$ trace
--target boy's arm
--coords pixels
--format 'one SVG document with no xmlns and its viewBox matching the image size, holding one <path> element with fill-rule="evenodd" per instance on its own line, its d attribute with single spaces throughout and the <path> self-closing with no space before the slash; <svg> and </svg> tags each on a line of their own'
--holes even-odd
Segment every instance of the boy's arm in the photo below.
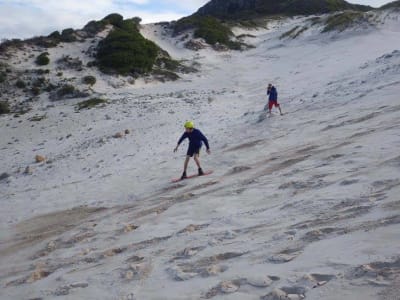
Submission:
<svg viewBox="0 0 400 300">
<path fill-rule="evenodd" d="M 185 132 L 178 141 L 178 142 L 175 148 L 174 147 L 174 152 L 175 152 L 177 151 L 179 146 L 182 142 L 184 139 L 188 137 L 186 132 Z"/>
<path fill-rule="evenodd" d="M 205 143 L 207 150 L 208 154 L 210 152 L 210 148 L 209 145 L 208 140 L 200 131 L 202 141 Z"/>
</svg>

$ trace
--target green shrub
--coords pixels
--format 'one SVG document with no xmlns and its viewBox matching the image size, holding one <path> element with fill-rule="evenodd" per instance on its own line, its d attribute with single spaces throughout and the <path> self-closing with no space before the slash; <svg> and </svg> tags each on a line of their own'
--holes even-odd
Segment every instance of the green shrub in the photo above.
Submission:
<svg viewBox="0 0 400 300">
<path fill-rule="evenodd" d="M 61 33 L 60 35 L 59 31 L 56 31 L 52 32 L 49 36 L 48 34 L 48 38 L 54 39 L 56 40 L 60 40 L 61 38 Z"/>
<path fill-rule="evenodd" d="M 89 75 L 84 77 L 83 76 L 82 82 L 88 85 L 89 85 L 93 86 L 96 82 L 96 77 Z"/>
<path fill-rule="evenodd" d="M 85 31 L 90 35 L 93 36 L 102 31 L 105 29 L 107 22 L 105 21 L 91 21 L 85 25 L 83 29 Z"/>
<path fill-rule="evenodd" d="M 31 93 L 35 96 L 39 95 L 41 91 L 41 89 L 39 87 L 35 86 L 31 88 Z"/>
<path fill-rule="evenodd" d="M 120 16 L 122 15 L 115 13 L 111 13 L 113 14 L 110 14 L 104 18 L 103 17 L 103 21 L 107 21 L 106 22 L 117 27 L 121 27 L 123 22 L 123 16 Z"/>
<path fill-rule="evenodd" d="M 18 81 L 17 79 L 16 85 L 18 88 L 23 89 L 26 87 L 26 83 L 21 79 L 19 79 Z"/>
<path fill-rule="evenodd" d="M 3 114 L 11 113 L 9 112 L 11 111 L 8 103 L 4 101 L 0 101 L 0 115 Z"/>
<path fill-rule="evenodd" d="M 363 13 L 352 11 L 346 11 L 348 12 L 344 12 L 331 16 L 326 20 L 325 27 L 322 32 L 327 32 L 335 30 L 341 32 L 348 28 L 357 21 L 361 20 L 363 16 Z"/>
<path fill-rule="evenodd" d="M 45 84 L 46 80 L 44 77 L 39 77 L 31 84 L 35 87 L 41 87 Z"/>
<path fill-rule="evenodd" d="M 69 29 L 64 29 L 61 34 L 61 38 L 60 36 L 61 41 L 66 42 L 72 42 L 76 41 L 76 38 L 74 34 L 74 30 L 71 28 L 67 28 Z"/>
<path fill-rule="evenodd" d="M 6 81 L 7 77 L 6 73 L 2 72 L 0 72 L 0 83 L 2 83 Z"/>
<path fill-rule="evenodd" d="M 36 64 L 40 66 L 48 65 L 50 61 L 49 56 L 48 58 L 49 53 L 45 52 L 43 53 L 41 53 L 36 59 Z"/>
<path fill-rule="evenodd" d="M 90 61 L 85 65 L 90 68 L 91 67 L 93 67 L 97 65 L 97 62 L 95 61 Z"/>
<path fill-rule="evenodd" d="M 93 98 L 85 101 L 83 101 L 77 104 L 77 110 L 86 109 L 84 108 L 89 109 L 98 105 L 101 104 L 107 103 L 107 101 L 103 99 L 97 98 Z"/>
<path fill-rule="evenodd" d="M 111 72 L 115 72 L 119 74 L 126 75 L 132 73 L 145 73 L 151 71 L 156 59 L 159 49 L 154 43 L 144 38 L 137 29 L 137 25 L 134 20 L 127 20 L 122 23 L 121 28 L 116 28 L 104 39 L 99 43 L 97 55 L 97 60 L 100 70 L 107 73 Z"/>
<path fill-rule="evenodd" d="M 70 95 L 74 93 L 75 91 L 75 87 L 71 85 L 67 84 L 65 85 L 64 85 L 57 91 L 57 95 L 58 97 L 62 97 L 66 95 Z"/>
<path fill-rule="evenodd" d="M 208 44 L 213 45 L 217 43 L 217 42 L 226 45 L 228 45 L 230 38 L 233 34 L 231 30 L 227 27 L 222 24 L 216 19 L 212 17 L 205 17 L 200 20 L 199 24 L 199 28 L 194 33 L 195 37 L 199 37 L 204 39 Z"/>
<path fill-rule="evenodd" d="M 229 47 L 233 44 L 230 44 L 230 38 L 233 34 L 229 27 L 223 24 L 222 22 L 215 18 L 210 16 L 192 16 L 179 20 L 176 24 L 174 30 L 176 34 L 185 30 L 195 28 L 194 36 L 197 38 L 203 38 L 208 44 L 213 45 L 219 43 Z"/>
</svg>

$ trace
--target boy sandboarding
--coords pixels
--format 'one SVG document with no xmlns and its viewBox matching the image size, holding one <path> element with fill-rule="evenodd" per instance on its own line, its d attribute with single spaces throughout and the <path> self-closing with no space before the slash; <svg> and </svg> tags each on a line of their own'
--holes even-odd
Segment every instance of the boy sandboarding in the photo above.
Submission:
<svg viewBox="0 0 400 300">
<path fill-rule="evenodd" d="M 205 145 L 207 153 L 210 154 L 210 149 L 209 145 L 208 140 L 202 133 L 202 132 L 194 127 L 194 121 L 188 121 L 184 124 L 185 130 L 178 142 L 176 148 L 175 146 L 174 153 L 178 150 L 179 145 L 187 138 L 189 139 L 189 144 L 186 157 L 184 164 L 184 168 L 183 173 L 180 179 L 181 180 L 188 178 L 187 173 L 187 168 L 190 159 L 192 156 L 198 168 L 198 176 L 207 175 L 203 171 L 200 164 L 200 158 L 199 160 L 200 151 L 203 141 Z"/>
</svg>

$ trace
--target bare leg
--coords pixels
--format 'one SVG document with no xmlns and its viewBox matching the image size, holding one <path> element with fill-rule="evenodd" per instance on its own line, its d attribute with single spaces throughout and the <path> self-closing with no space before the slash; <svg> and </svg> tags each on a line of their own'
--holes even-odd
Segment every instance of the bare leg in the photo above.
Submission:
<svg viewBox="0 0 400 300">
<path fill-rule="evenodd" d="M 195 153 L 194 156 L 195 163 L 196 163 L 198 168 L 200 169 L 201 168 L 200 163 L 199 154 Z"/>
<path fill-rule="evenodd" d="M 186 174 L 186 172 L 190 158 L 191 157 L 187 155 L 185 160 L 184 163 L 184 171 Z"/>
<path fill-rule="evenodd" d="M 278 108 L 280 112 L 280 115 L 283 115 L 283 113 L 282 113 L 280 105 L 279 104 Z"/>
</svg>

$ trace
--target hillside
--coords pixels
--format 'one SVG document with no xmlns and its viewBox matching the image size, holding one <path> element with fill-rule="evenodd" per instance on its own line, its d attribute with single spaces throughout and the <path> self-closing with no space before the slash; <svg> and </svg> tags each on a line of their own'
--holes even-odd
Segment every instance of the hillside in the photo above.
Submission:
<svg viewBox="0 0 400 300">
<path fill-rule="evenodd" d="M 79 36 L 76 41 L 60 41 L 55 45 L 19 44 L 2 56 L 0 72 L 3 76 L 1 102 L 6 100 L 12 112 L 0 114 L 0 286 L 0 299 L 108 299 L 129 300 L 150 299 L 331 300 L 397 300 L 400 287 L 400 201 L 399 157 L 400 133 L 400 14 L 395 8 L 371 12 L 339 12 L 331 14 L 263 19 L 265 26 L 253 27 L 239 25 L 230 27 L 233 40 L 250 46 L 245 50 L 238 51 L 207 43 L 191 29 L 174 35 L 172 24 L 143 24 L 133 33 L 141 42 L 150 41 L 184 66 L 194 68 L 199 72 L 177 72 L 179 79 L 163 82 L 155 73 L 116 75 L 87 64 L 94 60 L 95 50 L 116 25 L 110 24 L 89 36 L 79 31 L 59 33 L 64 38 Z M 192 120 L 209 139 L 212 154 L 201 153 L 202 168 L 215 171 L 210 175 L 174 183 L 170 180 L 181 175 L 187 140 L 175 154 L 173 150 L 187 120 Z M 265 109 L 267 83 L 276 85 L 284 116 L 275 112 L 268 118 Z M 196 173 L 197 168 L 191 160 L 188 174 Z M 72 88 L 47 90 L 53 84 Z M 31 94 L 36 86 L 41 93 Z"/>
<path fill-rule="evenodd" d="M 265 0 L 253 0 L 249 1 L 241 0 L 212 0 L 199 9 L 194 15 L 205 16 L 211 16 L 224 19 L 232 19 L 271 15 L 305 15 L 329 13 L 337 11 L 348 10 L 355 10 L 364 11 L 371 10 L 373 7 L 351 4 L 343 0 L 299 0 L 291 1 L 287 0 L 283 1 Z"/>
</svg>

